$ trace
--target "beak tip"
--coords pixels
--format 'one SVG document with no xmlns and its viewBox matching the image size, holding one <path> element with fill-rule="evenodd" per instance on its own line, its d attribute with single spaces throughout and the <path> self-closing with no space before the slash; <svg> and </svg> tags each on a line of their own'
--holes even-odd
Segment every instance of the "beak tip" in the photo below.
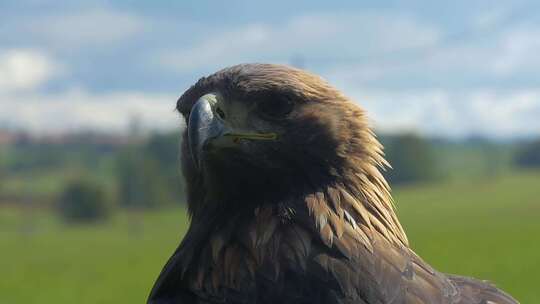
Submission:
<svg viewBox="0 0 540 304">
<path fill-rule="evenodd" d="M 201 156 L 204 145 L 208 139 L 218 136 L 223 132 L 223 126 L 221 122 L 215 118 L 212 107 L 209 101 L 211 99 L 215 99 L 215 94 L 206 94 L 200 98 L 193 106 L 189 117 L 188 126 L 188 142 L 192 158 L 194 163 L 197 168 L 200 168 Z"/>
</svg>

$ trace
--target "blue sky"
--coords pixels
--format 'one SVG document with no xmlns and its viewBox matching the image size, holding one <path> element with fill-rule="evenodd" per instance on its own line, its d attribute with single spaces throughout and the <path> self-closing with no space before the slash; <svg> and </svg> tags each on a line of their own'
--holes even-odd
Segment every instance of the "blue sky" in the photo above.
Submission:
<svg viewBox="0 0 540 304">
<path fill-rule="evenodd" d="M 480 135 L 502 138 L 540 135 L 540 3 L 533 1 L 345 1 L 341 2 L 319 1 L 105 1 L 84 1 L 2 0 L 0 6 L 0 127 L 22 128 L 41 133 L 69 131 L 88 128 L 114 132 L 126 130 L 130 117 L 139 117 L 146 127 L 154 129 L 173 128 L 180 122 L 173 110 L 177 97 L 200 77 L 226 66 L 243 62 L 266 62 L 294 64 L 319 74 L 367 109 L 376 128 L 385 131 L 410 130 L 430 135 L 458 137 Z"/>
</svg>

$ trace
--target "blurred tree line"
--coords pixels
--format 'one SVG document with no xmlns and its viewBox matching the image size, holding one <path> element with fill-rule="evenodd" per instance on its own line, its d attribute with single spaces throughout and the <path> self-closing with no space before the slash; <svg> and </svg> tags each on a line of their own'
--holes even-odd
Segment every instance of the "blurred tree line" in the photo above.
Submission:
<svg viewBox="0 0 540 304">
<path fill-rule="evenodd" d="M 35 140 L 25 139 L 8 146 L 0 146 L 0 203 L 19 204 L 55 207 L 59 215 L 68 222 L 88 222 L 105 218 L 118 208 L 133 210 L 142 210 L 184 203 L 184 189 L 179 166 L 180 133 L 176 132 L 157 133 L 146 136 L 133 136 L 115 138 L 111 135 L 77 134 L 69 138 L 56 137 L 51 140 Z"/>
<path fill-rule="evenodd" d="M 108 203 L 102 187 L 90 180 L 76 180 L 67 184 L 58 201 L 58 210 L 61 217 L 66 221 L 71 223 L 76 222 L 94 222 L 103 220 L 109 217 L 111 207 Z"/>
<path fill-rule="evenodd" d="M 116 197 L 117 206 L 131 210 L 142 210 L 152 208 L 158 208 L 183 202 L 184 189 L 183 182 L 180 176 L 179 157 L 179 136 L 176 132 L 168 134 L 154 134 L 143 143 L 130 143 L 117 152 L 114 163 Z M 386 148 L 386 156 L 394 168 L 386 172 L 386 177 L 394 184 L 430 181 L 439 177 L 439 168 L 432 148 L 429 142 L 420 136 L 412 134 L 402 134 L 383 136 L 382 141 Z M 66 203 L 65 199 L 80 200 L 79 207 L 85 208 L 89 217 L 101 216 L 106 218 L 107 205 L 97 201 L 106 199 L 104 195 L 97 195 L 93 185 L 87 181 L 81 181 L 83 187 L 67 187 L 60 204 L 61 208 L 73 208 L 71 204 Z M 82 198 L 80 193 L 73 195 L 74 190 L 81 192 L 86 189 L 86 195 L 93 199 Z M 89 208 L 86 203 L 96 199 L 95 211 Z M 60 214 L 71 216 L 73 211 L 69 211 Z"/>
<path fill-rule="evenodd" d="M 521 146 L 518 151 L 515 158 L 515 162 L 518 167 L 527 168 L 540 168 L 540 139 L 532 141 Z"/>
<path fill-rule="evenodd" d="M 106 218 L 110 212 L 115 209 L 110 206 L 136 211 L 180 204 L 184 203 L 184 191 L 183 182 L 180 177 L 179 156 L 179 144 L 180 136 L 176 131 L 172 133 L 157 133 L 150 136 L 145 140 L 134 139 L 115 152 L 110 167 L 112 178 L 108 181 L 113 183 L 112 194 L 107 196 L 99 188 L 98 183 L 84 177 L 76 179 L 65 188 L 58 205 L 60 215 L 68 221 L 93 221 L 99 218 Z M 101 188 L 108 188 L 101 182 Z"/>
<path fill-rule="evenodd" d="M 184 203 L 184 186 L 179 163 L 180 132 L 150 134 L 146 137 L 134 137 L 122 144 L 110 145 L 99 145 L 82 140 L 69 144 L 41 144 L 23 143 L 10 149 L 0 146 L 0 202 L 5 195 L 10 199 L 22 193 L 26 202 L 30 198 L 37 201 L 49 196 L 45 202 L 54 201 L 60 216 L 68 222 L 92 222 L 106 218 L 118 208 L 134 211 L 141 211 Z M 494 178 L 500 173 L 513 167 L 540 167 L 540 140 L 517 145 L 511 144 L 501 144 L 475 139 L 459 142 L 429 138 L 410 133 L 381 136 L 381 141 L 385 147 L 385 154 L 393 168 L 384 173 L 392 185 L 423 182 L 432 182 L 450 178 L 486 177 Z"/>
<path fill-rule="evenodd" d="M 134 145 L 130 145 L 120 152 L 117 159 L 116 171 L 118 186 L 118 200 L 120 205 L 127 208 L 153 208 L 161 206 L 169 205 L 183 201 L 183 196 L 184 192 L 183 183 L 180 177 L 179 156 L 179 136 L 175 133 L 171 134 L 155 134 L 142 146 Z"/>
<path fill-rule="evenodd" d="M 440 171 L 432 146 L 427 140 L 415 134 L 409 133 L 404 134 L 390 135 L 381 137 L 381 141 L 385 147 L 385 155 L 392 168 L 385 172 L 386 177 L 391 184 L 396 184 L 431 181 L 439 177 Z"/>
</svg>

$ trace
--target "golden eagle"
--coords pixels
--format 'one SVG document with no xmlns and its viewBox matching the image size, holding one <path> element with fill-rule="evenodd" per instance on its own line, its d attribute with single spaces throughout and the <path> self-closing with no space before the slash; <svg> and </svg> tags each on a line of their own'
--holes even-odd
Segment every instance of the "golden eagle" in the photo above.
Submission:
<svg viewBox="0 0 540 304">
<path fill-rule="evenodd" d="M 310 303 L 348 303 L 353 304 L 422 303 L 500 304 L 517 302 L 508 295 L 486 282 L 438 272 L 414 253 L 395 214 L 389 186 L 379 170 L 389 165 L 383 157 L 382 147 L 369 127 L 365 112 L 353 102 L 318 76 L 288 66 L 265 64 L 244 64 L 227 68 L 201 79 L 180 97 L 176 106 L 187 122 L 182 149 L 182 166 L 187 185 L 191 224 L 183 240 L 164 268 L 150 295 L 149 303 Z"/>
</svg>

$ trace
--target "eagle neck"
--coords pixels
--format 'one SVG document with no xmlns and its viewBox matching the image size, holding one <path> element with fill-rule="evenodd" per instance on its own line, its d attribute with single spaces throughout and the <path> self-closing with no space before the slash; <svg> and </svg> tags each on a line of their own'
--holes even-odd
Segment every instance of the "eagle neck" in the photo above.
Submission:
<svg viewBox="0 0 540 304">
<path fill-rule="evenodd" d="M 378 233 L 392 243 L 401 246 L 408 247 L 408 239 L 397 217 L 393 199 L 390 192 L 390 187 L 378 168 L 385 168 L 387 163 L 379 152 L 375 151 L 371 156 L 365 154 L 360 157 L 351 157 L 346 160 L 345 169 L 338 173 L 335 181 L 306 196 L 305 203 L 322 235 L 328 235 L 332 230 L 335 235 L 336 229 L 323 231 L 328 222 L 333 229 L 332 222 L 340 222 L 344 220 L 356 229 L 362 229 L 367 233 Z"/>
</svg>

